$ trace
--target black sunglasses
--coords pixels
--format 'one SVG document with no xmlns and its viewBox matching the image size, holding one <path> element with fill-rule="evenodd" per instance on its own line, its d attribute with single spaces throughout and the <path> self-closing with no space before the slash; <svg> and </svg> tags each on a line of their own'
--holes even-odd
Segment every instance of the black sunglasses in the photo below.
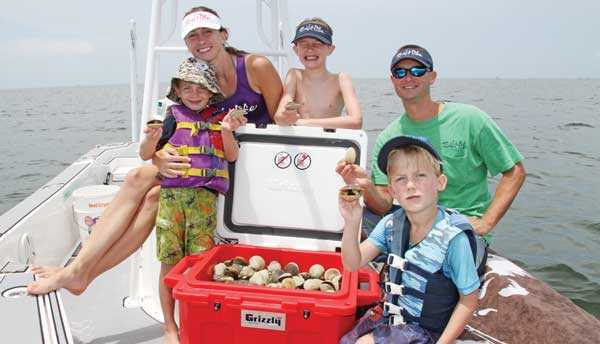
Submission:
<svg viewBox="0 0 600 344">
<path fill-rule="evenodd" d="M 407 76 L 408 72 L 409 73 L 414 77 L 421 77 L 426 74 L 429 70 L 430 69 L 424 66 L 414 66 L 412 67 L 407 69 L 400 67 L 398 67 L 392 70 L 392 76 L 396 79 L 401 79 Z"/>
</svg>

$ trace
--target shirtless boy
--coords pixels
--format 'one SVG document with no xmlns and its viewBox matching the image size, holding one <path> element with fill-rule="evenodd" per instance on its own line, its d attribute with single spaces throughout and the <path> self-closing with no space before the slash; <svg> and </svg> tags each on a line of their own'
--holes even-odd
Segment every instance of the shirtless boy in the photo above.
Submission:
<svg viewBox="0 0 600 344">
<path fill-rule="evenodd" d="M 321 18 L 304 19 L 297 27 L 293 43 L 293 49 L 305 69 L 291 68 L 286 77 L 284 88 L 284 93 L 281 99 L 274 119 L 277 124 L 282 125 L 316 126 L 328 128 L 341 128 L 360 129 L 362 125 L 362 115 L 360 107 L 350 76 L 344 73 L 335 74 L 328 71 L 326 67 L 326 59 L 336 49 L 332 42 L 332 28 Z M 346 110 L 346 116 L 341 116 L 344 106 Z"/>
</svg>

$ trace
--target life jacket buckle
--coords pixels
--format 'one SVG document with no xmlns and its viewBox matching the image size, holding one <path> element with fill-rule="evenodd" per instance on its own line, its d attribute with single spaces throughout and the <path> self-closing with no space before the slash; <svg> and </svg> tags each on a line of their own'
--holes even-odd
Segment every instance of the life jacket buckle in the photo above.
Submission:
<svg viewBox="0 0 600 344">
<path fill-rule="evenodd" d="M 387 264 L 392 267 L 393 267 L 402 271 L 406 271 L 405 270 L 406 259 L 403 258 L 395 254 L 389 254 L 387 260 Z"/>
<path fill-rule="evenodd" d="M 389 317 L 389 326 L 396 326 L 406 324 L 406 323 L 402 315 L 398 314 L 399 315 L 393 315 Z"/>
<path fill-rule="evenodd" d="M 401 313 L 403 310 L 403 308 L 399 306 L 389 302 L 385 302 L 384 305 L 384 313 L 387 315 L 391 315 L 389 314 L 396 315 L 401 315 Z"/>
<path fill-rule="evenodd" d="M 386 293 L 394 295 L 404 295 L 404 286 L 390 282 L 386 282 L 385 285 L 385 289 Z"/>
</svg>

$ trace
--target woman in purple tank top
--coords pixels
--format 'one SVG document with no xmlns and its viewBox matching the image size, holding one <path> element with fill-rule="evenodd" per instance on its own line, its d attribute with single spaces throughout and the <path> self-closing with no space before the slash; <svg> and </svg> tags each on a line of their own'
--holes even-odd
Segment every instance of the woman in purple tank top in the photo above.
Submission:
<svg viewBox="0 0 600 344">
<path fill-rule="evenodd" d="M 175 151 L 161 150 L 155 154 L 153 161 L 155 165 L 141 167 L 133 170 L 129 173 L 115 198 L 104 211 L 91 236 L 74 261 L 65 268 L 49 267 L 35 267 L 31 270 L 42 278 L 28 286 L 28 291 L 33 294 L 43 294 L 60 288 L 64 288 L 77 295 L 81 294 L 95 277 L 115 266 L 137 250 L 146 239 L 154 226 L 158 205 L 159 181 L 156 177 L 159 170 L 162 175 L 167 177 L 183 174 L 180 170 L 189 167 L 189 158 L 177 155 Z M 218 14 L 212 9 L 205 7 L 195 7 L 186 13 L 182 22 L 182 37 L 192 55 L 213 65 L 216 71 L 218 84 L 226 98 L 223 102 L 217 104 L 221 109 L 244 108 L 247 112 L 247 121 L 261 127 L 271 123 L 282 94 L 282 83 L 274 67 L 266 57 L 247 53 L 226 45 L 228 30 L 222 26 Z"/>
</svg>

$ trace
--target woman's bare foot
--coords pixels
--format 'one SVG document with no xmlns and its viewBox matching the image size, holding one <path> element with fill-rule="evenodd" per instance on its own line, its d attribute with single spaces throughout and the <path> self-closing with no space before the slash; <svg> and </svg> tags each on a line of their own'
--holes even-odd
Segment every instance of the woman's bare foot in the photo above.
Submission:
<svg viewBox="0 0 600 344">
<path fill-rule="evenodd" d="M 88 285 L 89 284 L 87 278 L 82 274 L 76 272 L 72 265 L 62 268 L 55 268 L 51 273 L 48 269 L 49 274 L 47 278 L 40 279 L 28 285 L 27 289 L 29 293 L 34 295 L 45 294 L 58 289 L 63 288 L 75 295 L 79 295 L 84 292 Z"/>
<path fill-rule="evenodd" d="M 35 266 L 31 266 L 30 271 L 31 272 L 37 276 L 35 277 L 42 278 L 47 278 L 53 275 L 64 268 L 65 267 L 47 266 L 37 266 L 33 265 Z"/>
<path fill-rule="evenodd" d="M 178 330 L 175 326 L 175 328 L 169 328 L 165 327 L 164 332 L 165 330 L 164 340 L 165 338 L 165 344 L 179 344 Z"/>
</svg>

